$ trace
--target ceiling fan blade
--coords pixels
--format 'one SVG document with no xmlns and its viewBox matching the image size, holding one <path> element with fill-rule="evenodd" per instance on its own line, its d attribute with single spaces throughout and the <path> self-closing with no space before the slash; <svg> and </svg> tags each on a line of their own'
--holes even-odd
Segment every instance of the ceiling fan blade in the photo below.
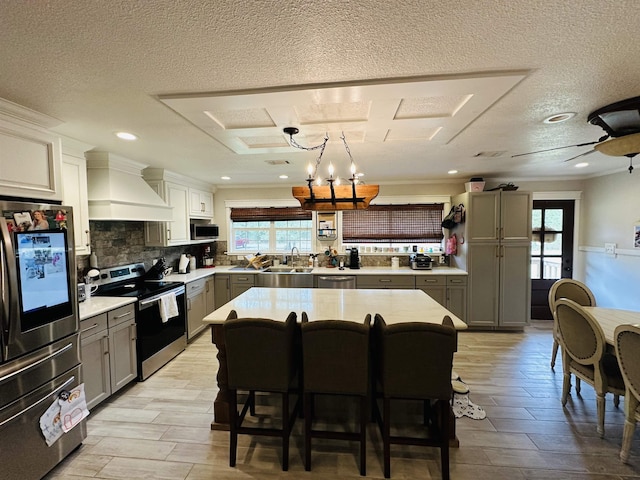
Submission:
<svg viewBox="0 0 640 480">
<path fill-rule="evenodd" d="M 583 143 L 572 145 L 547 149 L 531 152 L 513 155 L 512 156 L 511 158 L 540 153 L 552 151 L 562 149 L 574 147 L 581 147 L 585 146 L 594 145 L 598 143 L 602 140 L 598 140 L 598 141 Z"/>
<path fill-rule="evenodd" d="M 596 152 L 598 150 L 593 149 L 573 157 L 566 160 L 564 160 L 564 162 L 568 162 L 584 156 L 591 154 Z"/>
</svg>

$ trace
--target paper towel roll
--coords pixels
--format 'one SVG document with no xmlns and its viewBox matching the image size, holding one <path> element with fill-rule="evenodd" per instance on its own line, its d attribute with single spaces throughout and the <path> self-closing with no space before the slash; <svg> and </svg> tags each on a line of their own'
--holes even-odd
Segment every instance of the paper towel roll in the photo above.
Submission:
<svg viewBox="0 0 640 480">
<path fill-rule="evenodd" d="M 187 267 L 189 264 L 189 258 L 185 255 L 187 254 L 181 254 L 179 261 L 178 269 L 179 273 L 187 273 Z"/>
</svg>

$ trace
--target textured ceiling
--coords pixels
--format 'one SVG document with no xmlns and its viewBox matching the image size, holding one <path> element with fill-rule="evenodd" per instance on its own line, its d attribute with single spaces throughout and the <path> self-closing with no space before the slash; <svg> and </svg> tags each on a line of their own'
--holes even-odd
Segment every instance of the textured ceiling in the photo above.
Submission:
<svg viewBox="0 0 640 480">
<path fill-rule="evenodd" d="M 525 1 L 490 0 L 342 1 L 131 1 L 0 1 L 0 97 L 59 119 L 58 132 L 110 152 L 217 184 L 297 184 L 305 177 L 305 165 L 317 155 L 287 147 L 281 128 L 291 125 L 301 128 L 299 143 L 312 144 L 329 132 L 332 138 L 324 158 L 345 158 L 337 132 L 344 131 L 355 161 L 367 182 L 390 183 L 452 180 L 447 170 L 458 169 L 458 182 L 477 175 L 500 180 L 578 178 L 626 169 L 629 160 L 595 153 L 584 158 L 591 164 L 583 170 L 564 160 L 590 149 L 584 147 L 513 158 L 513 154 L 598 140 L 603 130 L 586 122 L 588 114 L 599 107 L 640 94 L 637 31 L 637 0 Z M 544 118 L 563 111 L 577 112 L 571 121 L 554 125 L 542 124 Z M 112 134 L 123 129 L 141 137 L 135 142 L 122 142 Z M 496 78 L 515 78 L 514 84 L 499 84 Z M 480 152 L 505 152 L 498 156 L 476 156 Z"/>
</svg>

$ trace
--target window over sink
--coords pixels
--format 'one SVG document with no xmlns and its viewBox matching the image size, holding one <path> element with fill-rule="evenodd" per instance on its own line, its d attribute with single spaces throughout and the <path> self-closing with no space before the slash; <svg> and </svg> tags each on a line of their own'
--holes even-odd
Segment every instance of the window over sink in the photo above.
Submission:
<svg viewBox="0 0 640 480">
<path fill-rule="evenodd" d="M 230 236 L 233 252 L 240 253 L 246 252 L 277 253 L 288 253 L 295 247 L 301 252 L 312 252 L 312 213 L 299 207 L 260 207 L 232 208 L 230 214 Z"/>
</svg>

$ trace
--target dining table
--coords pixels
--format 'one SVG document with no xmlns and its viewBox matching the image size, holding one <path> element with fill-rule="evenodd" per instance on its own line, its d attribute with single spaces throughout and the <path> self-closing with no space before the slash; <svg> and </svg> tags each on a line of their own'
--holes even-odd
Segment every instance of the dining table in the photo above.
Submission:
<svg viewBox="0 0 640 480">
<path fill-rule="evenodd" d="M 594 306 L 596 307 L 581 307 L 586 311 L 592 315 L 601 327 L 603 331 L 606 343 L 610 348 L 608 349 L 612 351 L 615 343 L 614 332 L 617 326 L 628 324 L 640 324 L 640 312 L 613 308 Z"/>
<path fill-rule="evenodd" d="M 252 287 L 203 318 L 203 322 L 211 325 L 212 341 L 218 350 L 217 357 L 219 364 L 216 378 L 219 390 L 214 402 L 214 419 L 211 425 L 212 430 L 227 430 L 229 422 L 227 375 L 223 325 L 231 311 L 235 311 L 240 318 L 265 318 L 284 321 L 291 312 L 295 312 L 300 320 L 304 311 L 310 321 L 327 319 L 360 322 L 364 322 L 366 315 L 380 314 L 388 325 L 406 322 L 423 322 L 441 324 L 445 315 L 450 317 L 456 330 L 463 330 L 467 328 L 466 323 L 421 290 L 405 289 L 335 289 L 313 288 L 280 288 Z M 455 438 L 455 422 L 452 431 L 452 438 Z"/>
</svg>

